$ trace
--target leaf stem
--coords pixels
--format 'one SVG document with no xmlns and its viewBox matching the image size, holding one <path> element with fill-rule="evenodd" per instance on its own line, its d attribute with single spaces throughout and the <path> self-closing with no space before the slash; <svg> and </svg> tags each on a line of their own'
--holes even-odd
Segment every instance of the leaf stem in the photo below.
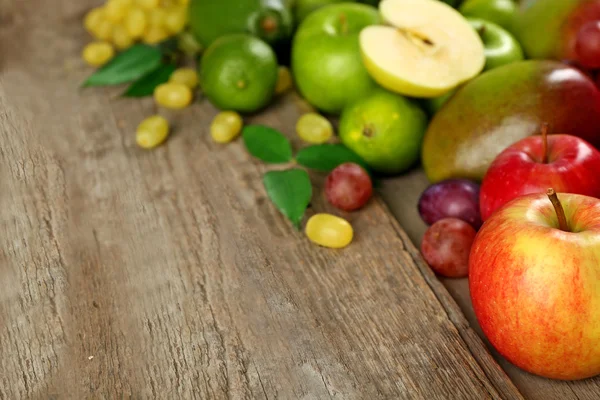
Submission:
<svg viewBox="0 0 600 400">
<path fill-rule="evenodd" d="M 553 188 L 548 188 L 546 193 L 554 208 L 558 221 L 559 225 L 559 229 L 566 232 L 570 232 L 570 231 L 563 207 L 556 193 Z"/>
</svg>

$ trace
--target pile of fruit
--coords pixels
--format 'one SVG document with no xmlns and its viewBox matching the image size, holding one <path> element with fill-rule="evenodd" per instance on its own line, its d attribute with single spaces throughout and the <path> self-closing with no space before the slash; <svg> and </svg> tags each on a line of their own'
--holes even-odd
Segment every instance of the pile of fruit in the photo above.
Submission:
<svg viewBox="0 0 600 400">
<path fill-rule="evenodd" d="M 179 109 L 190 106 L 199 91 L 220 111 L 210 125 L 211 137 L 218 143 L 229 143 L 240 135 L 249 154 L 268 164 L 293 164 L 287 169 L 267 172 L 262 179 L 267 193 L 277 208 L 299 229 L 313 192 L 307 169 L 326 171 L 325 196 L 343 214 L 361 209 L 372 197 L 374 179 L 401 174 L 420 163 L 432 185 L 421 196 L 417 209 L 428 228 L 420 246 L 424 258 L 438 275 L 455 278 L 468 276 L 474 309 L 485 334 L 502 355 L 527 371 L 556 379 L 578 379 L 600 374 L 600 288 L 600 156 L 600 0 L 218 0 L 111 0 L 85 17 L 85 27 L 96 40 L 85 47 L 82 58 L 97 70 L 86 81 L 84 86 L 127 85 L 123 97 L 152 96 L 161 108 Z M 263 125 L 245 125 L 243 116 L 262 111 L 293 85 L 314 110 L 300 117 L 295 127 L 299 137 L 309 144 L 294 153 L 288 139 L 278 131 Z M 341 248 L 352 243 L 353 227 L 342 217 L 320 213 L 307 220 L 304 231 L 310 240 L 324 247 Z M 169 121 L 159 114 L 141 121 L 137 131 L 137 144 L 150 150 L 169 138 Z M 336 133 L 331 120 L 339 121 Z"/>
</svg>

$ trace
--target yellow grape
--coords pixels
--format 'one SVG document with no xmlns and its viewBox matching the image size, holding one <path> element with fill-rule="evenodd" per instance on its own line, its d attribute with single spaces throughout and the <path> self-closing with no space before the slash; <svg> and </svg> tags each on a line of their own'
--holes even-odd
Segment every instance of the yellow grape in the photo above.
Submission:
<svg viewBox="0 0 600 400">
<path fill-rule="evenodd" d="M 125 27 L 121 25 L 116 25 L 113 30 L 112 41 L 116 48 L 121 50 L 129 48 L 134 42 L 134 40 Z"/>
<path fill-rule="evenodd" d="M 105 18 L 105 12 L 103 8 L 98 7 L 89 11 L 86 15 L 84 19 L 84 26 L 89 33 L 95 36 L 99 26 Z"/>
<path fill-rule="evenodd" d="M 301 116 L 296 125 L 296 130 L 301 139 L 309 143 L 318 144 L 327 142 L 333 136 L 333 128 L 330 122 L 324 117 L 316 113 L 308 113 Z"/>
<path fill-rule="evenodd" d="M 275 93 L 278 95 L 284 93 L 292 87 L 292 76 L 289 68 L 281 65 L 278 69 L 278 79 L 276 84 Z"/>
<path fill-rule="evenodd" d="M 106 42 L 93 42 L 85 46 L 82 53 L 82 57 L 86 63 L 94 67 L 98 67 L 103 65 L 113 58 L 115 53 L 113 47 L 110 43 Z"/>
<path fill-rule="evenodd" d="M 168 38 L 169 36 L 166 30 L 161 27 L 152 26 L 147 29 L 142 38 L 143 42 L 149 44 L 156 44 Z"/>
<path fill-rule="evenodd" d="M 169 125 L 167 120 L 163 117 L 158 115 L 154 115 L 143 120 L 138 126 L 136 133 L 136 142 L 141 148 L 150 149 L 156 147 L 165 141 L 169 133 Z"/>
<path fill-rule="evenodd" d="M 114 25 L 109 21 L 105 19 L 104 19 L 102 20 L 101 20 L 96 28 L 95 35 L 96 38 L 100 40 L 107 41 L 111 39 Z"/>
<path fill-rule="evenodd" d="M 333 248 L 343 248 L 350 244 L 353 238 L 353 229 L 349 222 L 339 217 L 330 214 L 323 213 L 313 215 L 307 222 L 305 229 L 305 233 L 312 242 L 324 247 Z"/>
<path fill-rule="evenodd" d="M 166 29 L 172 34 L 176 34 L 180 32 L 185 28 L 187 21 L 187 9 L 183 7 L 173 7 L 166 10 L 165 16 L 163 22 Z"/>
<path fill-rule="evenodd" d="M 216 115 L 211 124 L 210 129 L 211 136 L 214 141 L 218 143 L 226 143 L 230 142 L 240 134 L 243 124 L 242 118 L 238 113 L 231 111 L 223 111 Z"/>
<path fill-rule="evenodd" d="M 130 6 L 131 6 L 132 2 L 131 0 L 108 0 L 105 7 L 106 12 L 106 18 L 113 23 L 117 23 L 121 21 L 126 15 Z"/>
<path fill-rule="evenodd" d="M 148 11 L 147 17 L 148 23 L 151 27 L 163 27 L 165 22 L 166 14 L 165 10 L 160 8 L 155 8 L 157 9 L 152 9 Z"/>
<path fill-rule="evenodd" d="M 126 16 L 124 21 L 124 25 L 128 32 L 131 37 L 136 39 L 142 37 L 145 31 L 146 31 L 147 21 L 146 13 L 142 10 L 138 8 L 131 8 Z"/>
<path fill-rule="evenodd" d="M 187 86 L 181 83 L 168 82 L 157 86 L 154 91 L 154 97 L 157 104 L 166 108 L 173 109 L 181 109 L 186 107 L 191 103 L 193 95 L 191 89 Z"/>
<path fill-rule="evenodd" d="M 181 83 L 187 86 L 191 89 L 197 88 L 198 82 L 198 75 L 196 70 L 192 68 L 179 68 L 172 73 L 169 79 L 170 82 L 174 82 Z"/>
<path fill-rule="evenodd" d="M 135 3 L 139 6 L 147 10 L 149 10 L 154 9 L 159 7 L 160 0 L 136 0 Z"/>
</svg>

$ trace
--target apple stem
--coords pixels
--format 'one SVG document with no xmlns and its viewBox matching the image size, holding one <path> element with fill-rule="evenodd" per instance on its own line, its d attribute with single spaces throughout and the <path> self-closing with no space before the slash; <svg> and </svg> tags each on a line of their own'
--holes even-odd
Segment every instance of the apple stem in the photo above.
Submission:
<svg viewBox="0 0 600 400">
<path fill-rule="evenodd" d="M 542 141 L 543 145 L 543 154 L 542 163 L 546 164 L 546 162 L 547 164 L 549 159 L 548 150 L 549 152 L 548 143 L 548 124 L 544 123 L 541 128 Z"/>
<path fill-rule="evenodd" d="M 348 27 L 347 18 L 345 14 L 343 13 L 339 15 L 340 23 L 340 30 L 342 35 L 346 35 L 348 31 Z"/>
<path fill-rule="evenodd" d="M 564 210 L 560 201 L 556 193 L 552 187 L 547 190 L 547 195 L 553 206 L 558 220 L 559 225 L 559 229 L 563 231 L 570 232 L 570 230 L 566 218 Z"/>
<path fill-rule="evenodd" d="M 262 28 L 265 33 L 269 34 L 274 32 L 277 28 L 277 22 L 273 17 L 269 16 L 267 16 L 262 20 L 261 25 Z"/>
</svg>

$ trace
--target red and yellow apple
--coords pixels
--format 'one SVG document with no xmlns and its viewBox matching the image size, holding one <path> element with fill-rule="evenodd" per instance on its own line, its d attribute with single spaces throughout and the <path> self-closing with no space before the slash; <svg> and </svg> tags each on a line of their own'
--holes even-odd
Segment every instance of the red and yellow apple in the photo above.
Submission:
<svg viewBox="0 0 600 400">
<path fill-rule="evenodd" d="M 549 193 L 531 194 L 514 199 L 496 212 L 485 222 L 476 237 L 471 250 L 469 262 L 469 285 L 474 311 L 484 333 L 494 347 L 510 362 L 531 373 L 550 378 L 566 380 L 582 379 L 600 374 L 600 199 L 574 194 L 556 194 L 549 189 Z"/>
<path fill-rule="evenodd" d="M 540 193 L 550 186 L 559 192 L 579 194 L 600 198 L 600 152 L 587 142 L 580 138 L 564 134 L 558 134 L 546 136 L 545 128 L 542 135 L 532 136 L 521 140 L 510 146 L 497 156 L 488 169 L 482 183 L 480 194 L 480 206 L 481 216 L 484 221 L 489 218 L 492 213 L 514 198 L 531 193 Z"/>
</svg>

